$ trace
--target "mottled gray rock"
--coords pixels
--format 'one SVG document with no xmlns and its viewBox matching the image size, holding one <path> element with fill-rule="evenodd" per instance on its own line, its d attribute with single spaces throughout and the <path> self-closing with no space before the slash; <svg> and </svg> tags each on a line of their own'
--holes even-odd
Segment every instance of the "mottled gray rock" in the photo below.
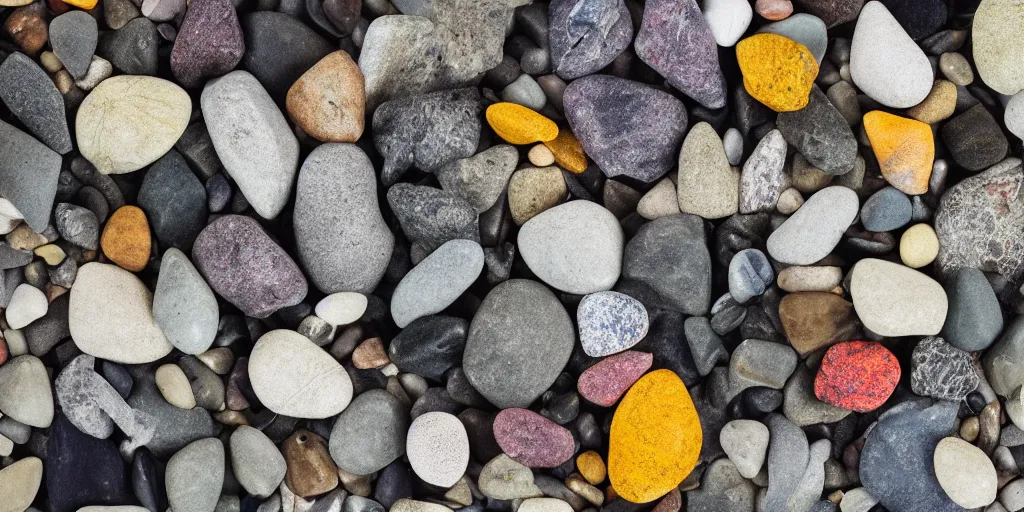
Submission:
<svg viewBox="0 0 1024 512">
<path fill-rule="evenodd" d="M 100 38 L 96 54 L 109 61 L 113 66 L 124 74 L 135 75 L 156 75 L 158 71 L 158 48 L 160 39 L 156 26 L 151 20 L 144 17 L 137 17 L 116 30 L 102 34 Z"/>
<path fill-rule="evenodd" d="M 760 386 L 776 389 L 782 389 L 797 366 L 797 356 L 793 349 L 787 345 L 755 339 L 746 339 L 734 350 L 729 363 L 729 374 L 730 396 L 736 396 L 744 390 L 751 387 Z"/>
<path fill-rule="evenodd" d="M 603 291 L 585 296 L 580 302 L 577 311 L 577 319 L 581 344 L 585 353 L 592 357 L 602 357 L 621 352 L 630 348 L 638 343 L 646 336 L 649 325 L 648 313 L 641 302 L 627 295 L 612 291 Z"/>
<path fill-rule="evenodd" d="M 299 172 L 293 221 L 299 258 L 315 286 L 325 293 L 348 291 L 368 293 L 374 290 L 387 269 L 394 246 L 394 237 L 383 220 L 377 198 L 376 176 L 372 164 L 363 151 L 353 144 L 323 144 L 310 153 Z"/>
<path fill-rule="evenodd" d="M 857 154 L 857 142 L 850 127 L 844 118 L 816 85 L 811 91 L 808 105 L 797 111 L 780 113 L 777 118 L 777 127 L 787 142 L 794 147 L 815 167 L 830 175 L 841 175 L 853 170 Z"/>
<path fill-rule="evenodd" d="M 765 499 L 765 510 L 788 510 L 790 501 L 799 487 L 809 459 L 810 452 L 806 435 L 802 430 L 783 416 L 773 413 L 766 420 L 770 434 L 770 440 L 767 461 L 768 478 L 769 482 Z"/>
<path fill-rule="evenodd" d="M 911 387 L 916 394 L 942 400 L 961 401 L 979 385 L 979 378 L 974 368 L 970 354 L 948 344 L 940 337 L 930 336 L 921 340 L 914 349 L 911 360 Z"/>
<path fill-rule="evenodd" d="M 142 411 L 154 418 L 153 424 L 155 428 L 152 438 L 145 445 L 155 455 L 162 458 L 169 457 L 186 445 L 196 440 L 215 435 L 219 428 L 213 421 L 209 413 L 204 409 L 197 407 L 190 409 L 182 409 L 174 406 L 167 402 L 160 393 L 155 383 L 155 369 L 139 366 L 131 369 L 134 380 L 132 391 L 127 400 L 128 405 L 138 411 Z"/>
<path fill-rule="evenodd" d="M 713 331 L 708 317 L 694 316 L 686 319 L 684 323 L 684 333 L 695 365 L 701 376 L 707 376 L 718 363 L 725 364 L 729 362 L 729 354 L 718 334 Z"/>
<path fill-rule="evenodd" d="M 742 304 L 753 298 L 761 295 L 774 281 L 774 273 L 767 258 L 759 249 L 745 249 L 736 253 L 731 260 L 728 271 L 728 277 L 729 293 L 736 302 Z"/>
<path fill-rule="evenodd" d="M 1003 330 L 1003 317 L 999 303 L 994 291 L 983 273 L 975 267 L 960 267 L 950 276 L 945 285 L 948 302 L 947 316 L 942 331 L 942 336 L 950 345 L 966 351 L 975 351 L 987 349 Z"/>
<path fill-rule="evenodd" d="M 811 265 L 828 255 L 838 244 L 846 230 L 857 216 L 859 203 L 858 196 L 853 190 L 839 186 L 832 186 L 821 190 L 810 197 L 801 207 L 770 235 L 767 241 L 767 250 L 773 259 L 782 263 L 798 265 Z"/>
<path fill-rule="evenodd" d="M 630 13 L 623 0 L 553 0 L 549 9 L 549 37 L 552 69 L 563 79 L 570 80 L 596 72 L 611 63 L 632 42 L 633 28 Z"/>
<path fill-rule="evenodd" d="M 440 312 L 450 305 L 475 282 L 484 266 L 484 255 L 479 243 L 469 240 L 451 240 L 440 246 L 405 275 L 396 287 L 391 300 L 391 314 L 397 326 L 403 328 L 415 319 Z"/>
<path fill-rule="evenodd" d="M 165 477 L 168 503 L 176 512 L 201 512 L 214 510 L 217 504 L 225 476 L 225 451 L 222 442 L 215 438 L 207 438 L 196 441 L 181 449 L 168 460 Z"/>
<path fill-rule="evenodd" d="M 195 239 L 207 223 L 207 194 L 202 182 L 197 178 L 179 152 L 172 149 L 155 163 L 147 171 L 138 195 L 138 204 L 145 211 L 148 223 L 162 247 L 173 247 L 186 252 L 190 251 Z"/>
<path fill-rule="evenodd" d="M 727 510 L 731 512 L 754 512 L 758 489 L 755 484 L 741 475 L 734 464 L 727 458 L 720 458 L 709 465 L 702 478 L 700 487 L 686 493 L 687 501 L 686 512 L 717 512 Z"/>
<path fill-rule="evenodd" d="M 97 250 L 99 241 L 99 223 L 95 214 L 88 209 L 68 203 L 58 203 L 54 210 L 54 224 L 63 239 L 82 248 L 90 250 Z"/>
<path fill-rule="evenodd" d="M 486 297 L 474 316 L 469 332 L 463 359 L 463 368 L 471 384 L 489 401 L 499 407 L 527 407 L 551 385 L 568 362 L 575 340 L 575 333 L 570 318 L 553 293 L 537 282 L 519 279 L 513 279 L 496 286 Z"/>
<path fill-rule="evenodd" d="M 219 309 L 213 292 L 185 254 L 172 247 L 165 251 L 161 261 L 159 276 L 153 298 L 153 317 L 167 338 L 176 348 L 187 354 L 198 354 L 207 350 L 216 338 L 219 319 Z"/>
<path fill-rule="evenodd" d="M 518 152 L 512 145 L 495 145 L 473 156 L 457 160 L 441 167 L 434 172 L 443 189 L 467 201 L 479 213 L 483 213 L 492 207 L 501 196 L 519 160 Z"/>
<path fill-rule="evenodd" d="M 43 231 L 47 226 L 54 199 L 56 195 L 61 164 L 61 157 L 47 146 L 9 124 L 0 120 L 0 195 L 8 200 L 21 214 L 30 228 L 37 233 Z"/>
<path fill-rule="evenodd" d="M 98 40 L 98 26 L 96 20 L 85 11 L 77 10 L 71 10 L 53 19 L 49 25 L 49 41 L 57 57 L 72 76 L 78 80 L 85 76 L 91 62 Z"/>
<path fill-rule="evenodd" d="M 66 117 L 63 98 L 50 78 L 31 58 L 21 53 L 12 53 L 0 66 L 0 98 L 10 111 L 39 139 L 56 152 L 63 155 L 73 149 Z"/>
<path fill-rule="evenodd" d="M 852 411 L 834 406 L 821 401 L 815 394 L 814 389 L 815 374 L 805 364 L 798 364 L 794 372 L 785 385 L 783 392 L 783 406 L 782 411 L 786 418 L 800 427 L 822 423 L 831 423 L 839 421 L 849 415 Z"/>
<path fill-rule="evenodd" d="M 775 211 L 786 177 L 783 171 L 787 152 L 787 144 L 779 130 L 773 129 L 759 141 L 743 166 L 740 177 L 739 200 L 739 212 L 745 214 Z"/>
<path fill-rule="evenodd" d="M 477 212 L 468 202 L 446 191 L 428 186 L 419 186 L 406 183 L 400 183 L 391 187 L 387 193 L 387 201 L 401 225 L 403 231 L 410 240 L 423 244 L 428 252 L 452 239 L 463 239 L 479 241 L 479 230 L 477 224 Z"/>
<path fill-rule="evenodd" d="M 657 293 L 666 307 L 690 315 L 703 315 L 708 313 L 711 304 L 711 260 L 707 247 L 702 219 L 694 215 L 679 214 L 659 218 L 644 225 L 626 246 L 623 260 L 622 275 L 624 279 L 639 281 Z"/>
<path fill-rule="evenodd" d="M 403 173 L 412 166 L 428 172 L 432 172 L 455 160 L 472 156 L 476 150 L 480 136 L 481 99 L 476 88 L 466 88 L 452 91 L 441 91 L 408 98 L 392 100 L 381 105 L 373 114 L 372 126 L 374 144 L 385 160 L 381 176 L 382 183 L 386 186 L 394 184 Z"/>
<path fill-rule="evenodd" d="M 285 459 L 273 442 L 261 431 L 247 425 L 241 425 L 230 435 L 230 454 L 232 473 L 246 492 L 258 497 L 266 497 L 274 493 L 283 480 L 287 469 Z"/>
<path fill-rule="evenodd" d="M 405 453 L 406 437 L 410 422 L 409 412 L 404 404 L 387 391 L 377 389 L 367 391 L 357 396 L 335 422 L 330 437 L 330 455 L 340 469 L 358 475 L 368 475 L 380 470 Z"/>
<path fill-rule="evenodd" d="M 608 177 L 623 175 L 650 183 L 663 175 L 676 164 L 677 153 L 687 126 L 687 115 L 683 103 L 667 93 L 641 83 L 605 75 L 592 75 L 573 81 L 565 90 L 563 98 L 566 118 L 585 151 Z"/>
</svg>

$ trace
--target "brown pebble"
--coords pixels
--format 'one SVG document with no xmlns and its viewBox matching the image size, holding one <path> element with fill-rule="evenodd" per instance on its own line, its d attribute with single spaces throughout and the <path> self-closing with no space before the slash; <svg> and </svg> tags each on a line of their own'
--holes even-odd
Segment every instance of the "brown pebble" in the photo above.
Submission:
<svg viewBox="0 0 1024 512">
<path fill-rule="evenodd" d="M 383 367 L 390 363 L 390 361 L 384 349 L 381 338 L 375 337 L 364 341 L 353 351 L 352 356 L 353 366 L 358 369 L 371 369 Z"/>
<path fill-rule="evenodd" d="M 352 324 L 342 328 L 341 332 L 334 341 L 329 351 L 332 357 L 339 360 L 344 358 L 352 353 L 360 341 L 364 339 L 365 335 L 363 328 L 357 324 Z"/>
<path fill-rule="evenodd" d="M 979 432 L 976 446 L 988 455 L 991 455 L 998 443 L 1001 429 L 1000 424 L 1001 407 L 998 401 L 994 401 L 985 406 L 979 415 Z"/>
<path fill-rule="evenodd" d="M 230 426 L 234 426 L 249 425 L 248 419 L 246 418 L 245 414 L 239 411 L 227 410 L 223 410 L 212 414 L 213 419 L 222 424 Z"/>
<path fill-rule="evenodd" d="M 304 429 L 300 429 L 282 443 L 281 450 L 286 462 L 287 468 L 285 480 L 288 487 L 297 495 L 304 498 L 325 493 L 334 489 L 339 485 L 338 469 L 330 456 L 327 444 L 325 440 L 311 431 Z"/>
<path fill-rule="evenodd" d="M 652 512 L 677 512 L 681 509 L 682 503 L 681 494 L 678 488 L 673 488 L 667 495 L 662 498 L 654 508 Z"/>
<path fill-rule="evenodd" d="M 358 66 L 345 51 L 337 51 L 327 55 L 301 76 L 289 89 L 286 99 L 286 107 L 289 117 L 305 132 L 318 140 L 326 142 L 356 142 L 364 130 L 365 107 L 364 78 Z"/>
<path fill-rule="evenodd" d="M 968 442 L 972 443 L 978 438 L 980 430 L 980 424 L 978 416 L 971 416 L 964 419 L 961 424 L 959 432 L 961 438 Z"/>
<path fill-rule="evenodd" d="M 944 80 L 936 80 L 933 84 L 932 89 L 922 102 L 907 111 L 908 116 L 923 123 L 930 124 L 942 121 L 953 115 L 957 102 L 957 86 L 951 82 Z"/>
<path fill-rule="evenodd" d="M 828 499 L 831 503 L 835 504 L 839 504 L 842 500 L 844 496 L 844 492 L 841 490 L 837 490 L 828 495 Z"/>
<path fill-rule="evenodd" d="M 21 48 L 26 54 L 33 56 L 46 45 L 48 38 L 48 27 L 45 19 L 46 13 L 45 7 L 40 1 L 14 10 L 4 23 L 4 30 Z"/>
<path fill-rule="evenodd" d="M 127 205 L 118 209 L 112 214 L 103 230 L 100 242 L 101 248 L 106 257 L 121 267 L 132 272 L 138 272 L 144 269 L 149 259 L 151 247 L 151 240 L 150 229 L 144 213 L 141 209 L 135 206 Z"/>
<path fill-rule="evenodd" d="M 793 11 L 793 3 L 789 0 L 757 0 L 755 3 L 755 11 L 764 18 L 773 21 L 778 21 L 789 17 Z"/>
<path fill-rule="evenodd" d="M 798 292 L 786 295 L 779 304 L 779 316 L 785 333 L 794 349 L 802 356 L 841 341 L 852 339 L 857 327 L 856 314 L 852 303 L 830 292 Z"/>
<path fill-rule="evenodd" d="M 23 223 L 6 235 L 6 239 L 11 248 L 18 250 L 32 251 L 41 246 L 45 245 L 48 241 L 46 237 L 41 234 L 36 233 L 29 228 L 27 224 Z"/>
<path fill-rule="evenodd" d="M 521 225 L 540 213 L 559 204 L 565 200 L 568 190 L 560 169 L 552 166 L 543 168 L 529 167 L 517 170 L 510 179 L 508 187 L 508 198 L 510 211 L 513 219 L 517 225 Z"/>
<path fill-rule="evenodd" d="M 833 176 L 825 173 L 808 162 L 802 155 L 798 153 L 793 157 L 791 177 L 793 188 L 805 193 L 812 193 L 822 189 L 829 185 L 833 181 Z"/>
<path fill-rule="evenodd" d="M 51 284 L 47 284 L 46 295 L 48 303 L 52 303 L 55 299 L 69 291 L 67 288 L 49 283 Z"/>
<path fill-rule="evenodd" d="M 339 469 L 338 476 L 343 486 L 346 491 L 357 496 L 367 497 L 372 493 L 371 480 L 371 475 L 355 475 Z"/>
</svg>

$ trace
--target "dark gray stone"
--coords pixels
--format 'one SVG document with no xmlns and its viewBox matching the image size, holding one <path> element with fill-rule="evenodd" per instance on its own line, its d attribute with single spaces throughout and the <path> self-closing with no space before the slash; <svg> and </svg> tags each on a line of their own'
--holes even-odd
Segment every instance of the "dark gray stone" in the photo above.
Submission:
<svg viewBox="0 0 1024 512">
<path fill-rule="evenodd" d="M 7 123 L 0 121 L 0 195 L 10 201 L 24 217 L 27 224 L 35 232 L 42 232 L 47 226 L 57 190 L 61 163 L 61 156 L 35 139 Z"/>
<path fill-rule="evenodd" d="M 155 429 L 152 439 L 145 445 L 159 458 L 167 458 L 186 445 L 196 440 L 216 435 L 219 427 L 215 424 L 207 411 L 199 407 L 188 409 L 182 409 L 169 404 L 160 393 L 155 384 L 155 368 L 137 366 L 130 368 L 136 383 L 127 401 L 128 405 L 153 417 Z"/>
<path fill-rule="evenodd" d="M 467 337 L 468 322 L 461 318 L 438 315 L 431 315 L 414 320 L 391 341 L 388 351 L 391 361 L 402 371 L 416 374 L 439 382 L 443 381 L 444 374 L 450 369 L 460 364 Z"/>
<path fill-rule="evenodd" d="M 172 149 L 149 168 L 142 183 L 138 196 L 138 204 L 145 212 L 150 225 L 162 247 L 173 247 L 186 252 L 190 251 L 195 240 L 207 223 L 207 198 L 205 188 L 192 172 L 181 154 Z"/>
<path fill-rule="evenodd" d="M 4 270 L 14 268 L 19 268 L 28 264 L 33 260 L 34 256 L 32 251 L 21 250 L 13 249 L 7 242 L 0 242 L 0 270 Z"/>
<path fill-rule="evenodd" d="M 889 186 L 882 189 L 870 196 L 864 203 L 860 212 L 860 219 L 865 229 L 869 231 L 878 232 L 894 231 L 906 225 L 912 220 L 913 208 L 911 201 L 904 193 L 893 187 Z"/>
<path fill-rule="evenodd" d="M 787 142 L 794 147 L 814 166 L 829 175 L 842 175 L 853 169 L 857 154 L 857 142 L 851 129 L 847 122 L 819 88 L 815 86 L 811 91 L 808 105 L 798 111 L 780 113 L 777 118 L 777 127 Z"/>
<path fill-rule="evenodd" d="M 966 351 L 977 351 L 986 349 L 993 343 L 1003 329 L 1004 321 L 998 300 L 992 287 L 981 270 L 970 267 L 963 267 L 952 273 L 945 286 L 948 302 L 947 316 L 941 334 L 949 344 Z"/>
<path fill-rule="evenodd" d="M 729 355 L 722 341 L 712 328 L 708 317 L 698 316 L 686 318 L 684 325 L 685 338 L 689 346 L 696 367 L 701 376 L 706 376 L 718 364 L 727 364 L 729 360 Z"/>
<path fill-rule="evenodd" d="M 610 64 L 632 42 L 633 28 L 630 14 L 623 0 L 553 0 L 550 5 L 548 18 L 551 64 L 555 72 L 564 79 L 570 80 L 596 72 Z"/>
<path fill-rule="evenodd" d="M 10 111 L 39 139 L 56 152 L 62 154 L 68 153 L 73 148 L 68 127 L 63 97 L 45 71 L 30 58 L 21 53 L 12 53 L 0 65 L 0 98 Z"/>
<path fill-rule="evenodd" d="M 80 432 L 63 414 L 57 413 L 49 432 L 44 465 L 45 493 L 48 499 L 50 512 L 74 512 L 87 505 L 129 505 L 135 502 L 129 484 L 127 467 L 122 460 L 115 442 L 108 439 L 99 439 Z"/>
<path fill-rule="evenodd" d="M 703 315 L 708 313 L 711 300 L 711 260 L 707 248 L 702 219 L 694 215 L 678 214 L 657 219 L 644 225 L 626 246 L 623 261 L 622 278 L 642 282 L 658 294 L 665 306 L 688 315 Z"/>
<path fill-rule="evenodd" d="M 941 337 L 930 336 L 921 340 L 913 351 L 911 361 L 911 387 L 916 394 L 942 400 L 961 401 L 979 385 L 979 377 L 974 369 L 970 354 L 945 342 Z"/>
<path fill-rule="evenodd" d="M 331 431 L 329 444 L 331 456 L 340 469 L 358 475 L 366 475 L 379 471 L 405 453 L 406 435 L 410 422 L 409 412 L 397 397 L 384 390 L 370 390 L 357 396 L 345 410 L 339 415 Z"/>
<path fill-rule="evenodd" d="M 400 183 L 391 187 L 387 193 L 387 201 L 401 225 L 403 231 L 410 240 L 423 244 L 428 252 L 453 239 L 465 239 L 479 242 L 479 233 L 476 210 L 465 200 L 447 191 L 427 186 L 419 186 L 406 183 Z"/>
<path fill-rule="evenodd" d="M 49 24 L 49 40 L 55 54 L 70 74 L 77 79 L 83 78 L 86 74 L 97 46 L 98 38 L 98 26 L 96 21 L 89 13 L 79 10 L 72 10 L 54 18 Z"/>
<path fill-rule="evenodd" d="M 301 75 L 329 53 L 336 49 L 333 45 L 300 21 L 284 13 L 269 11 L 260 11 L 245 15 L 241 21 L 241 27 L 244 34 L 244 54 L 241 61 L 241 67 L 253 74 L 276 101 L 282 102 L 288 90 Z"/>
<path fill-rule="evenodd" d="M 158 51 L 159 37 L 156 26 L 152 21 L 143 17 L 138 17 L 130 21 L 122 27 L 112 32 L 106 32 L 100 37 L 97 54 L 107 60 L 118 70 L 125 74 L 136 75 L 156 75 L 158 70 Z"/>
<path fill-rule="evenodd" d="M 983 105 L 979 104 L 945 122 L 941 131 L 943 141 L 956 163 L 970 171 L 979 171 L 1000 162 L 1008 153 L 1009 143 L 999 124 L 990 112 Z"/>
</svg>

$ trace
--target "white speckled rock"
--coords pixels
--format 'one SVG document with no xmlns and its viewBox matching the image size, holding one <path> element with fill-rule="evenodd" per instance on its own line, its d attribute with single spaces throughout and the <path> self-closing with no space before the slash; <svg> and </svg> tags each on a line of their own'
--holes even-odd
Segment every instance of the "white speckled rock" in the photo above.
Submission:
<svg viewBox="0 0 1024 512">
<path fill-rule="evenodd" d="M 620 276 L 624 242 L 621 228 L 615 216 L 609 211 L 595 202 L 576 200 L 547 210 L 534 217 L 522 226 L 518 235 L 519 250 L 524 260 L 537 277 L 554 288 L 574 294 L 587 294 L 611 289 Z"/>
<path fill-rule="evenodd" d="M 396 501 L 391 507 L 388 512 L 451 512 L 452 509 L 443 505 L 435 503 L 404 498 Z"/>
<path fill-rule="evenodd" d="M 294 331 L 279 329 L 264 334 L 255 345 L 250 357 L 248 370 L 253 390 L 264 406 L 276 413 L 298 418 L 321 419 L 336 415 L 346 408 L 350 402 L 353 394 L 352 382 L 344 368 L 324 350 L 312 343 L 309 339 Z"/>
<path fill-rule="evenodd" d="M 859 200 L 857 194 L 849 188 L 838 186 L 832 186 L 819 191 L 812 196 L 790 217 L 770 235 L 767 241 L 767 249 L 772 258 L 783 263 L 798 265 L 810 265 L 827 256 L 838 244 L 843 234 L 856 217 L 859 210 Z"/>
<path fill-rule="evenodd" d="M 459 239 L 449 241 L 442 245 L 409 271 L 398 284 L 392 296 L 391 307 L 391 314 L 398 327 L 403 328 L 417 318 L 440 312 L 453 303 L 477 278 L 484 267 L 484 253 L 479 244 L 473 241 Z"/>
<path fill-rule="evenodd" d="M 358 320 L 366 311 L 368 300 L 365 295 L 355 292 L 337 292 L 329 295 L 320 300 L 315 307 L 316 316 L 334 326 L 348 325 Z"/>
<path fill-rule="evenodd" d="M 198 354 L 207 350 L 216 338 L 219 321 L 219 311 L 216 298 L 209 286 L 185 254 L 174 247 L 166 249 L 162 258 L 157 284 L 153 297 L 153 317 L 171 344 L 186 354 Z"/>
<path fill-rule="evenodd" d="M 1024 89 L 1024 71 L 1021 64 L 1024 59 L 1024 45 L 1020 44 L 1024 36 L 1024 5 L 1018 0 L 983 0 L 978 7 L 973 19 L 971 30 L 974 61 L 982 80 L 995 91 L 1005 95 L 1013 95 Z"/>
<path fill-rule="evenodd" d="M 0 366 L 0 412 L 23 424 L 40 428 L 50 427 L 54 414 L 54 406 L 49 376 L 43 364 L 37 357 L 30 355 L 21 355 Z"/>
<path fill-rule="evenodd" d="M 126 364 L 139 364 L 151 362 L 166 356 L 174 348 L 156 323 L 152 313 L 152 295 L 140 279 L 133 274 L 115 265 L 92 262 L 82 266 L 71 289 L 68 318 L 71 337 L 82 352 L 103 359 Z"/>
<path fill-rule="evenodd" d="M 746 30 L 752 20 L 753 12 L 749 0 L 703 0 L 702 10 L 708 25 L 718 45 L 722 47 L 731 47 L 736 43 Z"/>
<path fill-rule="evenodd" d="M 257 79 L 247 71 L 237 70 L 207 82 L 201 95 L 202 112 L 216 152 L 222 164 L 253 208 L 262 218 L 271 219 L 278 215 L 288 200 L 296 175 L 299 153 L 298 142 L 283 114 Z"/>
<path fill-rule="evenodd" d="M 700 122 L 693 127 L 685 138 L 678 160 L 679 172 L 677 182 L 678 199 L 680 211 L 697 215 L 706 219 L 717 219 L 735 214 L 739 208 L 740 172 L 729 164 L 722 141 L 712 126 L 705 122 Z"/>
<path fill-rule="evenodd" d="M 927 275 L 899 264 L 872 258 L 864 258 L 851 269 L 850 292 L 855 310 L 864 327 L 877 334 L 888 337 L 903 336 L 923 336 L 939 334 L 945 321 L 948 305 L 946 293 L 940 284 Z"/>
<path fill-rule="evenodd" d="M 731 421 L 723 426 L 719 436 L 720 443 L 727 456 L 744 478 L 752 479 L 759 473 L 765 461 L 769 442 L 769 430 L 763 423 L 753 420 L 740 419 Z"/>
<path fill-rule="evenodd" d="M 931 90 L 934 74 L 926 55 L 881 2 L 871 1 L 864 6 L 857 21 L 851 45 L 850 58 L 850 71 L 854 84 L 869 97 L 887 106 L 895 108 L 908 108 L 916 105 L 925 99 Z"/>
<path fill-rule="evenodd" d="M 409 462 L 417 476 L 426 483 L 447 488 L 455 484 L 465 473 L 470 456 L 468 436 L 462 422 L 454 415 L 443 412 L 428 412 L 417 417 L 409 427 L 406 444 L 406 450 Z"/>
<path fill-rule="evenodd" d="M 0 498 L 3 498 L 3 510 L 11 512 L 21 512 L 29 509 L 37 494 L 42 481 L 43 471 L 43 463 L 38 457 L 25 457 L 0 471 Z"/>
<path fill-rule="evenodd" d="M 615 291 L 604 291 L 585 296 L 580 302 L 577 311 L 580 339 L 584 352 L 591 357 L 602 357 L 624 351 L 639 343 L 648 334 L 649 320 L 645 306 L 633 297 Z"/>
<path fill-rule="evenodd" d="M 9 302 L 8 308 L 4 312 L 7 322 L 12 329 L 21 329 L 25 327 L 46 314 L 48 307 L 46 295 L 40 290 L 28 284 L 20 284 L 14 291 Z"/>
<path fill-rule="evenodd" d="M 935 474 L 941 487 L 956 504 L 968 509 L 984 507 L 995 501 L 997 494 L 997 476 L 995 468 L 989 457 L 979 448 L 959 438 L 948 437 L 941 440 L 935 448 L 933 459 Z"/>
<path fill-rule="evenodd" d="M 154 77 L 122 75 L 106 79 L 93 89 L 79 107 L 76 117 L 76 136 L 80 153 L 103 174 L 119 174 L 135 171 L 157 160 L 172 148 L 187 126 L 191 115 L 191 98 L 182 88 L 169 81 Z"/>
</svg>

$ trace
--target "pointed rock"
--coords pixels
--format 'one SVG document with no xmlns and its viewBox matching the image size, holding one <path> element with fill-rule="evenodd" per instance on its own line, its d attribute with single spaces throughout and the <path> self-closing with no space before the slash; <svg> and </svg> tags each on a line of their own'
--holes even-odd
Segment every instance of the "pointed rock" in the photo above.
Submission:
<svg viewBox="0 0 1024 512">
<path fill-rule="evenodd" d="M 0 64 L 0 98 L 10 111 L 39 139 L 56 152 L 62 154 L 68 153 L 72 148 L 63 99 L 53 82 L 46 73 L 30 58 L 21 53 L 13 53 Z"/>
<path fill-rule="evenodd" d="M 230 0 L 195 0 L 189 3 L 170 54 L 170 66 L 175 77 L 186 87 L 197 87 L 206 79 L 223 75 L 235 68 L 245 52 L 245 43 L 236 11 Z M 286 56 L 288 52 L 282 52 L 281 56 Z"/>
<path fill-rule="evenodd" d="M 0 412 L 23 424 L 39 428 L 49 428 L 54 416 L 54 407 L 49 375 L 42 363 L 36 356 L 23 355 L 12 359 L 0 367 Z"/>
<path fill-rule="evenodd" d="M 713 128 L 706 122 L 700 122 L 694 126 L 686 136 L 679 157 L 678 193 L 679 207 L 682 212 L 697 215 L 706 219 L 716 219 L 730 216 L 738 211 L 740 175 L 729 163 L 721 140 Z"/>
<path fill-rule="evenodd" d="M 213 342 L 218 330 L 219 311 L 216 299 L 213 292 L 185 254 L 174 248 L 170 248 L 165 251 L 161 261 L 159 276 L 153 299 L 153 317 L 171 344 L 186 354 L 198 354 L 207 350 Z"/>
<path fill-rule="evenodd" d="M 779 130 L 774 129 L 761 139 L 745 162 L 741 173 L 739 187 L 739 213 L 746 214 L 774 211 L 782 191 L 782 187 L 786 180 L 784 169 L 787 150 L 787 144 Z"/>
</svg>

